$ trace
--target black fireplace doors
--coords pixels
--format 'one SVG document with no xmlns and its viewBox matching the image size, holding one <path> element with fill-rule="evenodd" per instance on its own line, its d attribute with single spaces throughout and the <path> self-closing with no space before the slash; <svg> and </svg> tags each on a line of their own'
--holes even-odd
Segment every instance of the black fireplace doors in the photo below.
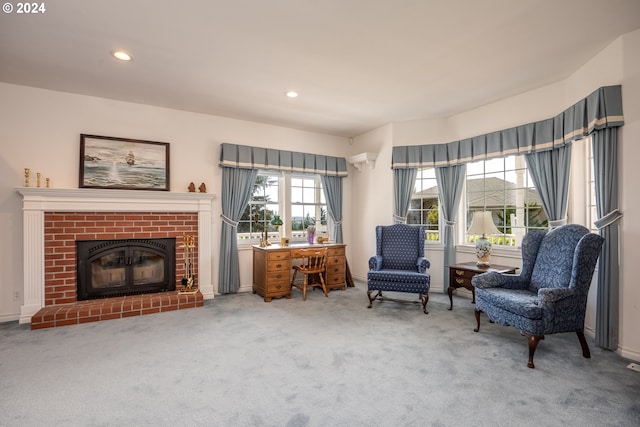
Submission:
<svg viewBox="0 0 640 427">
<path fill-rule="evenodd" d="M 77 299 L 81 300 L 168 291 L 175 290 L 176 284 L 175 271 L 175 238 L 159 238 L 155 239 L 130 239 L 77 241 Z"/>
</svg>

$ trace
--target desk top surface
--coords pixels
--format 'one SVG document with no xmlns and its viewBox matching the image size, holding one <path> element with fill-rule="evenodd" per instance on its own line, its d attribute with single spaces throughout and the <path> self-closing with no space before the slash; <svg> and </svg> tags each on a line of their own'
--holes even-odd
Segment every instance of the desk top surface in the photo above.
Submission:
<svg viewBox="0 0 640 427">
<path fill-rule="evenodd" d="M 269 250 L 298 249 L 318 247 L 345 247 L 347 244 L 339 243 L 331 243 L 315 244 L 317 243 L 312 244 L 300 242 L 301 243 L 293 243 L 286 246 L 279 244 L 271 244 L 270 246 L 262 247 L 258 245 L 253 245 L 253 248 L 259 250 Z"/>
</svg>

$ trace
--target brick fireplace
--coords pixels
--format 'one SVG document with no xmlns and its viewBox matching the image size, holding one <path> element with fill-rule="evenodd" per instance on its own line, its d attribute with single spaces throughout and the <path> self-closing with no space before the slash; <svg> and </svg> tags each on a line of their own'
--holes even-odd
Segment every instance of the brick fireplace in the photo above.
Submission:
<svg viewBox="0 0 640 427">
<path fill-rule="evenodd" d="M 181 193 L 123 190 L 20 188 L 23 197 L 24 241 L 24 303 L 21 308 L 20 323 L 31 323 L 33 329 L 117 318 L 201 306 L 204 299 L 213 299 L 211 247 L 211 214 L 213 195 L 205 193 Z M 176 238 L 176 281 L 184 276 L 184 253 L 179 247 L 185 234 L 196 236 L 197 256 L 195 262 L 195 272 L 200 293 L 195 295 L 178 295 L 177 291 L 85 301 L 76 301 L 76 240 Z"/>
</svg>

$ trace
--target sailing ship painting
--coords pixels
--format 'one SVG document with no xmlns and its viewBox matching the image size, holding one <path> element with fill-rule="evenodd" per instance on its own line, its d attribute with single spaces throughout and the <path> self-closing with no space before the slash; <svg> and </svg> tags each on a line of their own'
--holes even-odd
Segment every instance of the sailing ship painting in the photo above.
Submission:
<svg viewBox="0 0 640 427">
<path fill-rule="evenodd" d="M 91 188 L 135 189 L 156 190 L 169 190 L 169 144 L 165 143 L 88 135 L 82 134 L 81 139 L 81 148 L 80 187 Z"/>
</svg>

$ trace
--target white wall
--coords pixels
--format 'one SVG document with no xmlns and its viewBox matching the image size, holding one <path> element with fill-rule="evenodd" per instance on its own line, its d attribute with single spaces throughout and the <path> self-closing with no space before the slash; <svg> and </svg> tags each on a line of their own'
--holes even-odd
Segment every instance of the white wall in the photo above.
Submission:
<svg viewBox="0 0 640 427">
<path fill-rule="evenodd" d="M 402 122 L 393 124 L 393 139 L 389 145 L 396 146 L 444 143 L 553 117 L 601 86 L 621 84 L 622 89 L 625 124 L 621 129 L 619 142 L 620 192 L 620 207 L 625 216 L 620 222 L 621 241 L 620 280 L 620 317 L 619 354 L 634 360 L 640 360 L 640 337 L 635 326 L 640 322 L 640 291 L 634 271 L 631 267 L 638 257 L 637 243 L 640 239 L 640 227 L 634 219 L 640 217 L 640 198 L 634 195 L 633 186 L 640 182 L 640 169 L 637 164 L 640 157 L 640 91 L 640 35 L 638 30 L 619 38 L 568 78 L 563 81 L 441 120 Z M 595 292 L 591 292 L 587 321 L 587 330 L 595 330 Z M 504 251 L 494 258 L 495 263 L 518 266 L 520 261 Z M 393 177 L 389 168 L 379 168 L 379 181 L 392 181 Z M 458 261 L 473 260 L 471 253 L 465 248 L 458 247 Z M 366 219 L 360 226 L 363 230 L 372 229 L 377 219 Z M 432 259 L 431 273 L 440 274 L 442 261 L 436 262 Z M 366 135 L 362 138 L 356 138 L 356 144 L 366 145 L 370 143 Z M 383 150 L 389 150 L 388 140 Z"/>
<path fill-rule="evenodd" d="M 0 309 L 0 321 L 17 319 L 21 301 L 14 301 L 14 292 L 22 292 L 23 274 L 21 199 L 15 189 L 24 184 L 24 167 L 32 170 L 31 184 L 35 186 L 35 172 L 41 172 L 43 180 L 49 176 L 53 188 L 78 188 L 80 134 L 84 133 L 158 141 L 170 143 L 170 172 L 171 192 L 186 192 L 188 184 L 193 181 L 197 186 L 202 182 L 206 183 L 208 192 L 217 195 L 214 205 L 213 241 L 217 243 L 220 232 L 220 190 L 219 145 L 224 142 L 346 157 L 349 147 L 346 139 L 274 126 L 143 105 L 0 83 L 0 236 Z M 217 285 L 219 247 L 213 247 L 213 277 L 215 290 Z M 242 268 L 244 281 L 251 287 L 251 259 Z M 350 180 L 348 176 L 344 181 L 344 198 L 349 199 L 351 194 Z M 345 214 L 344 223 L 345 229 L 349 230 L 350 218 Z M 345 242 L 348 243 L 349 233 L 345 233 Z"/>
</svg>

